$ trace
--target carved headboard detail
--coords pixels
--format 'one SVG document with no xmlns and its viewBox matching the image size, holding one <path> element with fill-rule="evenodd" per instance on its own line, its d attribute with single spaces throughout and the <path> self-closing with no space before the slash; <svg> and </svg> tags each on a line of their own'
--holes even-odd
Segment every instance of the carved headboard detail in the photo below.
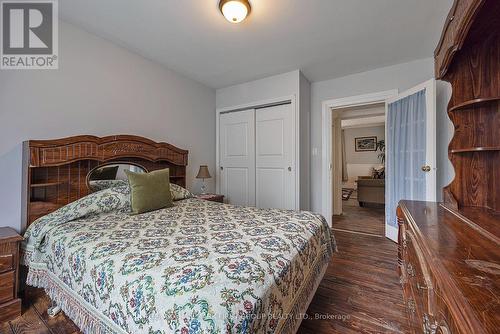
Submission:
<svg viewBox="0 0 500 334">
<path fill-rule="evenodd" d="M 158 143 L 146 138 L 130 135 L 121 135 L 101 137 L 86 135 L 51 140 L 31 140 L 23 143 L 23 186 L 25 192 L 23 207 L 25 227 L 39 217 L 55 210 L 62 206 L 89 194 L 86 182 L 87 173 L 97 166 L 114 162 L 131 162 L 142 166 L 149 171 L 165 168 L 170 168 L 171 182 L 182 186 L 186 185 L 186 168 L 188 161 L 188 152 L 167 143 Z"/>
</svg>

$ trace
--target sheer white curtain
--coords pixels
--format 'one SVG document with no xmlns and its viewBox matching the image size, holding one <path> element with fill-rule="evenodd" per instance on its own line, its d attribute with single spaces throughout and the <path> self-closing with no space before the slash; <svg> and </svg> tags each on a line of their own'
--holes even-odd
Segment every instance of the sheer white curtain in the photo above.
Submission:
<svg viewBox="0 0 500 334">
<path fill-rule="evenodd" d="M 345 134 L 345 130 L 341 130 L 341 135 L 342 163 L 342 181 L 348 181 L 347 163 L 346 158 L 346 151 Z"/>
<path fill-rule="evenodd" d="M 399 201 L 403 199 L 410 200 L 425 200 L 426 196 L 425 175 L 420 168 L 425 165 L 426 141 L 426 94 L 425 89 L 388 105 L 387 125 L 388 127 L 386 145 L 386 214 L 387 224 L 397 227 L 396 210 Z"/>
</svg>

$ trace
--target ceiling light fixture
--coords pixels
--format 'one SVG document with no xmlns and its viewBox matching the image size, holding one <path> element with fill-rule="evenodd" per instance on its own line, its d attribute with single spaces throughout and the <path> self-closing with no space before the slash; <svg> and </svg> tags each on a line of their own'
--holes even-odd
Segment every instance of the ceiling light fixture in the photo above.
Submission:
<svg viewBox="0 0 500 334">
<path fill-rule="evenodd" d="M 244 20 L 250 12 L 251 8 L 250 4 L 248 0 L 220 0 L 219 4 L 219 8 L 224 17 L 231 23 L 238 23 Z"/>
</svg>

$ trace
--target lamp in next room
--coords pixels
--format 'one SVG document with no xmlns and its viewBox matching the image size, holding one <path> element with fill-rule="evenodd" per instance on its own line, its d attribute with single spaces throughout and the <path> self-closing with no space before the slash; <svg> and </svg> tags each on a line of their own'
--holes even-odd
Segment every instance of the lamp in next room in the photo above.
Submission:
<svg viewBox="0 0 500 334">
<path fill-rule="evenodd" d="M 205 194 L 206 192 L 206 188 L 205 179 L 211 178 L 211 176 L 209 172 L 208 167 L 207 165 L 200 165 L 199 171 L 196 177 L 198 179 L 202 179 L 202 183 L 201 190 L 202 194 Z"/>
</svg>

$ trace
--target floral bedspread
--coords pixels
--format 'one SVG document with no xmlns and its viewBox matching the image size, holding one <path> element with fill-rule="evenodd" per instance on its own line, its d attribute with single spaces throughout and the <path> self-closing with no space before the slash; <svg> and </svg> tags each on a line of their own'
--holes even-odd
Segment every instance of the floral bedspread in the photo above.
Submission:
<svg viewBox="0 0 500 334">
<path fill-rule="evenodd" d="M 97 314 L 117 332 L 141 333 L 279 333 L 295 305 L 303 301 L 304 293 L 313 293 L 311 285 L 305 286 L 329 260 L 335 247 L 330 230 L 321 216 L 306 212 L 231 206 L 192 198 L 175 202 L 174 207 L 138 215 L 130 215 L 129 191 L 127 187 L 114 187 L 90 195 L 66 206 L 34 222 L 27 231 L 24 263 L 29 266 L 28 284 L 48 288 L 48 279 L 59 282 L 49 295 L 57 300 L 57 293 L 73 294 L 91 314 Z M 93 332 L 78 315 L 77 305 L 62 308 L 86 332 Z"/>
</svg>

